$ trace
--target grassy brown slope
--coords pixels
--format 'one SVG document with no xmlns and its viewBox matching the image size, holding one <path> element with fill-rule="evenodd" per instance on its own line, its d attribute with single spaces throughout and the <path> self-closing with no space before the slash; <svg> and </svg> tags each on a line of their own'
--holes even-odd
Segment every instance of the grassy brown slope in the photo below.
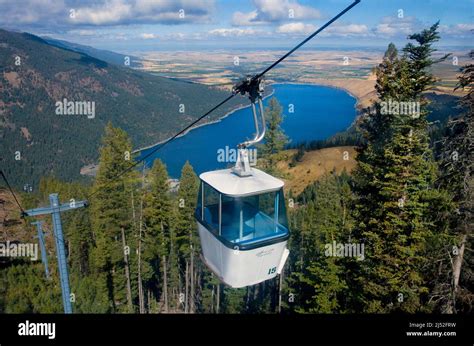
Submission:
<svg viewBox="0 0 474 346">
<path fill-rule="evenodd" d="M 31 242 L 33 238 L 26 228 L 25 223 L 20 217 L 20 212 L 14 199 L 8 190 L 0 186 L 0 242 L 11 241 Z M 21 203 L 21 198 L 17 194 L 17 198 L 19 198 Z"/>
<path fill-rule="evenodd" d="M 289 168 L 292 156 L 296 153 L 296 150 L 289 150 L 285 152 L 286 159 L 279 162 L 277 166 L 282 173 L 289 178 L 285 178 L 286 192 L 292 191 L 295 196 L 303 191 L 306 186 L 317 180 L 326 174 L 335 170 L 338 174 L 345 169 L 348 173 L 352 171 L 356 164 L 355 158 L 357 154 L 354 147 L 350 146 L 342 146 L 340 147 L 327 148 L 306 152 L 303 157 L 302 161 L 297 163 L 295 167 Z M 344 152 L 348 153 L 348 160 L 344 160 Z"/>
</svg>

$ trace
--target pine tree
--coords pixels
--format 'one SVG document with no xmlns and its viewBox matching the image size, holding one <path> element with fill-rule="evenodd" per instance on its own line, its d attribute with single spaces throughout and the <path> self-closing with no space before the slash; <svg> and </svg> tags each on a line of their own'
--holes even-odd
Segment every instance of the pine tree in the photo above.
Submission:
<svg viewBox="0 0 474 346">
<path fill-rule="evenodd" d="M 132 238 L 131 231 L 130 184 L 133 173 L 128 172 L 119 176 L 123 171 L 131 166 L 130 154 L 132 145 L 126 133 L 122 130 L 114 127 L 109 123 L 105 129 L 105 133 L 100 150 L 99 167 L 94 185 L 92 189 L 94 194 L 91 203 L 91 208 L 93 232 L 96 247 L 92 253 L 93 270 L 97 280 L 99 300 L 108 303 L 105 311 L 123 311 L 127 309 L 125 266 L 124 261 L 124 249 L 122 243 L 122 228 L 124 229 L 128 239 Z"/>
<path fill-rule="evenodd" d="M 221 289 L 220 286 L 220 282 L 218 278 L 204 266 L 201 265 L 199 269 L 201 279 L 199 283 L 200 293 L 199 312 L 204 313 L 218 313 L 222 310 L 220 299 L 220 292 L 217 291 Z"/>
<path fill-rule="evenodd" d="M 144 261 L 148 264 L 143 276 L 147 286 L 153 293 L 156 297 L 161 297 L 165 312 L 169 312 L 169 290 L 168 283 L 169 269 L 168 265 L 170 248 L 170 230 L 172 226 L 172 204 L 169 190 L 168 175 L 166 167 L 160 160 L 156 160 L 148 176 L 150 186 L 146 196 L 144 214 L 146 229 L 144 243 Z M 157 290 L 158 286 L 160 289 L 159 293 Z"/>
<path fill-rule="evenodd" d="M 264 167 L 269 171 L 273 171 L 275 166 L 276 160 L 275 156 L 288 144 L 288 139 L 281 127 L 281 125 L 283 118 L 282 108 L 277 99 L 274 97 L 270 99 L 268 107 L 265 108 L 266 127 L 265 142 L 258 146 L 259 152 L 261 157 L 265 158 L 268 162 Z"/>
<path fill-rule="evenodd" d="M 185 312 L 194 312 L 196 305 L 196 297 L 195 293 L 196 283 L 195 279 L 197 254 L 200 254 L 199 240 L 194 213 L 197 201 L 199 184 L 198 179 L 189 162 L 186 162 L 181 173 L 176 212 L 176 242 L 178 254 L 180 261 L 181 272 L 184 273 L 184 286 L 185 300 L 184 304 Z"/>
<path fill-rule="evenodd" d="M 326 251 L 329 244 L 332 248 L 333 242 L 340 243 L 346 243 L 350 241 L 348 230 L 349 223 L 345 211 L 345 194 L 349 188 L 347 182 L 335 176 L 327 176 L 307 187 L 299 197 L 299 201 L 305 203 L 291 213 L 293 238 L 290 246 L 293 252 L 290 259 L 288 283 L 287 295 L 292 294 L 296 297 L 293 304 L 284 304 L 289 308 L 300 313 L 327 313 L 340 312 L 343 308 L 340 304 L 342 294 L 347 288 L 344 277 L 344 269 L 341 259 Z"/>
<path fill-rule="evenodd" d="M 89 255 L 93 245 L 91 227 L 88 210 L 80 209 L 70 214 L 64 223 L 64 227 L 69 246 L 69 251 L 68 255 L 69 259 L 70 271 L 71 276 L 76 274 L 80 278 L 89 275 Z"/>
<path fill-rule="evenodd" d="M 426 280 L 423 276 L 422 268 L 426 263 L 426 241 L 436 232 L 435 219 L 429 204 L 445 200 L 433 187 L 436 169 L 429 146 L 427 127 L 427 102 L 422 93 L 435 81 L 428 68 L 440 60 L 432 60 L 431 55 L 435 51 L 431 46 L 439 39 L 437 22 L 428 29 L 408 37 L 416 42 L 407 44 L 403 50 L 403 56 L 399 56 L 394 46 L 390 45 L 382 62 L 376 70 L 379 101 L 364 117 L 360 125 L 367 142 L 361 149 L 357 158 L 358 165 L 354 173 L 356 198 L 354 215 L 356 222 L 354 232 L 360 242 L 365 244 L 365 259 L 362 263 L 359 277 L 352 285 L 362 288 L 362 292 L 354 292 L 354 296 L 365 312 L 386 312 L 396 310 L 412 312 L 422 310 L 422 298 L 427 294 Z M 407 114 L 399 109 L 387 110 L 389 102 L 420 103 L 420 111 Z"/>
<path fill-rule="evenodd" d="M 247 290 L 244 288 L 240 288 L 236 289 L 228 287 L 225 287 L 221 290 L 223 291 L 223 295 L 222 312 L 229 314 L 234 314 L 244 312 L 246 309 L 246 300 Z"/>
<path fill-rule="evenodd" d="M 19 263 L 8 268 L 6 275 L 6 280 L 7 284 L 5 298 L 5 313 L 61 313 L 63 309 L 61 302 L 61 294 L 58 276 L 55 274 L 56 266 L 51 262 L 52 280 L 47 280 L 44 275 L 44 269 L 41 263 L 33 265 L 30 263 Z"/>
<path fill-rule="evenodd" d="M 447 127 L 447 135 L 443 140 L 443 151 L 441 155 L 441 170 L 440 185 L 448 191 L 456 205 L 456 212 L 451 215 L 451 243 L 444 244 L 444 251 L 440 251 L 444 258 L 440 259 L 445 265 L 445 271 L 446 275 L 443 280 L 439 282 L 433 295 L 434 300 L 438 300 L 439 309 L 443 312 L 469 311 L 473 296 L 472 291 L 474 284 L 472 279 L 473 257 L 466 249 L 472 248 L 472 231 L 474 224 L 473 206 L 474 196 L 474 96 L 473 90 L 474 76 L 474 64 L 470 63 L 462 68 L 457 88 L 466 90 L 467 94 L 460 99 L 460 106 L 465 108 L 465 113 L 458 118 L 450 120 Z M 470 58 L 474 59 L 474 51 L 470 51 Z M 435 299 L 436 296 L 443 299 Z"/>
</svg>

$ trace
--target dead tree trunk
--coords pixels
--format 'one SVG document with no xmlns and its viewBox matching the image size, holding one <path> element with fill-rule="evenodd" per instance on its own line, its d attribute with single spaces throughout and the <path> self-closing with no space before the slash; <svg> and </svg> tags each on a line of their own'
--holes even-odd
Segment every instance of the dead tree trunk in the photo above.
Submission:
<svg viewBox="0 0 474 346">
<path fill-rule="evenodd" d="M 194 279 L 195 281 L 194 272 L 194 251 L 192 243 L 190 246 L 191 248 L 190 270 L 190 313 L 194 313 L 195 312 L 194 291 Z"/>
<path fill-rule="evenodd" d="M 178 274 L 178 292 L 177 290 L 178 296 L 177 294 L 178 302 L 178 306 L 181 310 L 182 308 L 182 304 L 186 304 L 185 303 L 185 294 L 181 292 L 183 292 L 182 281 L 182 275 L 180 271 Z M 178 265 L 178 271 L 180 268 L 178 263 Z M 184 298 L 182 298 L 183 296 Z"/>
<path fill-rule="evenodd" d="M 465 244 L 467 240 L 467 234 L 465 233 L 462 237 L 460 246 L 457 255 L 454 260 L 452 264 L 453 271 L 452 294 L 452 298 L 450 299 L 450 303 L 447 312 L 450 313 L 456 313 L 456 296 L 458 291 L 461 272 L 464 252 L 465 250 Z"/>
<path fill-rule="evenodd" d="M 138 265 L 137 263 L 138 269 L 138 284 L 139 304 L 139 311 L 140 313 L 144 313 L 143 289 L 141 275 L 141 231 L 140 234 L 138 241 L 138 251 L 137 249 L 138 255 Z"/>
<path fill-rule="evenodd" d="M 189 277 L 189 272 L 188 274 L 189 268 L 188 262 L 186 259 L 185 266 L 185 313 L 188 313 L 188 309 L 189 303 L 188 305 L 189 289 L 189 281 L 188 283 Z"/>
<path fill-rule="evenodd" d="M 459 250 L 459 252 L 455 259 L 453 266 L 453 281 L 454 286 L 453 288 L 455 295 L 458 289 L 461 271 L 465 246 L 467 239 L 467 233 L 462 236 L 461 244 Z"/>
<path fill-rule="evenodd" d="M 134 199 L 134 194 L 132 189 L 131 193 L 132 211 L 133 229 L 135 232 L 137 228 L 136 225 L 136 215 Z"/>
<path fill-rule="evenodd" d="M 167 274 L 167 270 L 166 255 L 162 255 L 163 269 L 163 291 L 164 307 L 164 311 L 167 313 L 169 311 L 168 300 L 168 291 Z M 163 221 L 161 221 L 161 230 L 163 238 L 164 239 L 165 238 L 164 231 Z M 164 241 L 162 245 L 165 249 L 165 246 Z"/>
<path fill-rule="evenodd" d="M 168 290 L 167 273 L 167 269 L 166 256 L 164 255 L 162 256 L 163 268 L 163 289 L 164 307 L 165 313 L 168 313 L 169 311 L 168 300 Z"/>
<path fill-rule="evenodd" d="M 127 248 L 126 243 L 124 228 L 123 227 L 121 228 L 122 240 L 123 250 L 124 254 L 125 272 L 127 283 L 127 302 L 130 312 L 133 312 L 132 296 L 131 289 L 131 284 L 129 267 L 128 256 L 128 252 Z"/>
<path fill-rule="evenodd" d="M 141 275 L 141 249 L 142 241 L 143 219 L 143 212 L 144 192 L 141 197 L 140 204 L 139 230 L 138 245 L 138 280 L 139 306 L 139 310 L 141 314 L 145 313 L 145 309 L 144 294 L 143 285 Z M 142 178 L 142 189 L 144 188 L 145 172 L 143 167 Z"/>
</svg>

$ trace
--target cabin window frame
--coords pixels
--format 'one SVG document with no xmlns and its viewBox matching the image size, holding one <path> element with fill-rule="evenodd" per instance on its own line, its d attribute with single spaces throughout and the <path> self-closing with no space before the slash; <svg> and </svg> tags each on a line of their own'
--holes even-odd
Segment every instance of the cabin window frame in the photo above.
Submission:
<svg viewBox="0 0 474 346">
<path fill-rule="evenodd" d="M 223 194 L 204 181 L 201 180 L 199 204 L 196 209 L 195 215 L 199 222 L 227 247 L 234 248 L 237 246 L 241 249 L 250 249 L 281 241 L 289 238 L 289 230 L 283 191 L 282 189 L 260 193 L 253 195 L 238 197 Z M 231 203 L 236 203 L 236 200 L 241 199 L 243 200 L 249 197 L 257 197 L 257 202 L 256 209 L 272 219 L 274 226 L 275 237 L 271 237 L 265 239 L 270 233 L 247 240 L 243 240 L 244 236 L 243 231 L 244 224 L 243 209 L 239 210 L 238 216 L 239 220 L 238 225 L 238 238 L 232 239 L 222 235 L 223 207 L 223 197 L 231 199 Z M 261 195 L 274 193 L 273 202 L 273 217 L 266 214 L 264 209 L 260 207 L 260 201 Z M 218 196 L 217 203 L 206 205 L 217 206 L 214 210 L 215 215 L 209 210 L 211 217 L 210 221 L 205 219 L 206 197 L 209 197 L 209 191 L 218 195 L 213 198 Z M 217 225 L 211 221 L 217 216 Z M 284 222 L 280 223 L 283 217 Z"/>
</svg>

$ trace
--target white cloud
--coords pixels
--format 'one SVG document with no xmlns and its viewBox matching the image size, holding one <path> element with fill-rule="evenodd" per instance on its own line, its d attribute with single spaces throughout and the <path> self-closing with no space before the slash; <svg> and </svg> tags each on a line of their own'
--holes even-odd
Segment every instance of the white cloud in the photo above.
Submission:
<svg viewBox="0 0 474 346">
<path fill-rule="evenodd" d="M 337 36 L 366 36 L 371 34 L 369 28 L 364 24 L 357 24 L 337 25 L 338 24 L 331 26 L 324 30 L 323 34 L 328 36 L 332 35 Z"/>
<path fill-rule="evenodd" d="M 93 37 L 108 40 L 142 39 L 147 40 L 201 40 L 220 37 L 242 37 L 254 35 L 263 38 L 272 40 L 276 33 L 284 35 L 306 35 L 315 31 L 316 27 L 309 20 L 321 19 L 321 14 L 311 1 L 301 0 L 253 0 L 254 7 L 246 11 L 233 13 L 231 24 L 226 19 L 222 19 L 217 29 L 212 30 L 207 26 L 201 28 L 197 25 L 193 27 L 161 32 L 145 25 L 152 24 L 217 23 L 213 22 L 216 0 L 20 0 L 16 1 L 0 0 L 0 26 L 10 29 L 14 29 L 52 36 L 59 34 L 58 38 L 65 39 L 71 38 L 91 42 Z M 377 24 L 368 26 L 364 24 L 336 22 L 322 32 L 322 36 L 369 38 L 374 37 L 390 40 L 394 37 L 401 38 L 426 28 L 436 19 L 421 13 L 417 18 L 423 18 L 423 21 L 414 17 L 397 18 L 397 16 L 383 17 Z M 474 24 L 461 19 L 455 24 L 441 24 L 439 30 L 443 40 L 464 39 L 468 45 L 473 36 Z M 259 25 L 268 25 L 271 29 L 266 27 L 257 31 Z M 74 9 L 75 18 L 70 17 L 70 9 Z M 184 10 L 184 18 L 179 18 L 181 8 Z M 226 0 L 220 0 L 221 6 L 226 6 Z M 160 32 L 159 36 L 152 32 Z M 178 30 L 186 33 L 173 32 Z M 365 13 L 369 17 L 372 13 Z"/>
<path fill-rule="evenodd" d="M 159 37 L 155 34 L 151 33 L 143 33 L 139 35 L 141 37 L 139 38 L 146 39 L 155 39 Z"/>
<path fill-rule="evenodd" d="M 382 36 L 408 35 L 412 33 L 417 31 L 420 27 L 420 23 L 413 17 L 400 18 L 388 17 L 384 17 L 381 22 L 375 29 L 376 33 Z"/>
<path fill-rule="evenodd" d="M 257 10 L 245 13 L 241 12 L 234 12 L 233 17 L 232 24 L 236 26 L 241 26 L 258 25 L 284 21 L 287 20 L 296 20 L 317 19 L 321 17 L 321 15 L 319 11 L 313 7 L 301 5 L 296 0 L 253 0 Z"/>
<path fill-rule="evenodd" d="M 346 25 L 334 25 L 327 28 L 322 32 L 322 36 L 340 36 L 344 37 L 349 36 L 365 36 L 370 35 L 370 31 L 366 25 L 362 24 L 348 24 Z M 298 22 L 294 23 L 290 23 L 281 25 L 277 28 L 276 32 L 286 34 L 309 34 L 314 32 L 317 28 L 315 25 L 302 23 L 303 22 Z"/>
<path fill-rule="evenodd" d="M 63 0 L 28 0 L 24 1 L 0 1 L 0 22 L 7 24 L 13 23 L 16 24 L 32 24 L 40 22 L 48 22 L 53 21 L 53 18 L 61 17 L 61 13 L 66 13 L 66 8 Z"/>
<path fill-rule="evenodd" d="M 178 40 L 182 40 L 186 38 L 186 35 L 183 33 L 171 33 L 167 35 L 169 36 L 168 37 L 172 39 Z"/>
<path fill-rule="evenodd" d="M 70 25 L 95 25 L 150 24 L 158 23 L 169 24 L 200 23 L 207 23 L 211 21 L 215 5 L 215 0 L 93 0 L 26 0 L 14 1 L 0 0 L 0 23 L 5 24 L 39 24 L 43 25 L 48 24 L 57 27 L 64 27 Z"/>
<path fill-rule="evenodd" d="M 98 36 L 97 31 L 93 30 L 70 30 L 69 29 L 68 34 L 80 36 Z"/>
<path fill-rule="evenodd" d="M 234 13 L 233 16 L 232 20 L 232 24 L 236 26 L 260 25 L 267 24 L 267 22 L 258 19 L 258 12 L 257 10 L 245 13 L 239 11 Z"/>
<path fill-rule="evenodd" d="M 78 4 L 76 11 L 75 17 L 69 20 L 73 23 L 95 25 L 114 25 L 136 23 L 140 24 L 147 23 L 181 24 L 186 23 L 202 23 L 210 21 L 210 15 L 214 7 L 214 0 L 209 0 L 204 2 L 196 0 L 176 0 L 172 1 L 166 0 L 153 1 L 147 0 L 136 0 L 132 1 L 120 0 L 108 0 L 97 5 L 91 6 L 82 6 Z"/>
<path fill-rule="evenodd" d="M 474 35 L 474 24 L 470 23 L 460 23 L 458 24 L 449 26 L 447 25 L 440 25 L 439 29 L 440 33 L 444 34 L 455 35 L 465 36 L 466 35 Z"/>
<path fill-rule="evenodd" d="M 244 29 L 236 28 L 218 28 L 220 29 L 215 29 L 211 30 L 208 32 L 211 36 L 230 37 L 236 37 L 250 35 L 254 35 L 258 33 L 262 33 L 261 31 L 257 31 L 253 29 L 248 28 Z"/>
<path fill-rule="evenodd" d="M 308 34 L 313 32 L 317 29 L 314 25 L 310 24 L 306 24 L 299 22 L 297 23 L 290 23 L 282 25 L 277 28 L 277 32 L 279 33 L 290 34 Z"/>
<path fill-rule="evenodd" d="M 115 24 L 119 23 L 132 14 L 132 5 L 124 3 L 122 0 L 112 0 L 105 3 L 101 6 L 95 7 L 85 7 L 74 9 L 74 15 L 71 19 L 71 23 L 91 24 L 94 25 Z"/>
<path fill-rule="evenodd" d="M 470 32 L 474 30 L 474 25 L 473 23 L 470 23 L 466 24 L 457 24 L 454 26 L 455 30 L 458 30 L 464 32 Z"/>
</svg>

